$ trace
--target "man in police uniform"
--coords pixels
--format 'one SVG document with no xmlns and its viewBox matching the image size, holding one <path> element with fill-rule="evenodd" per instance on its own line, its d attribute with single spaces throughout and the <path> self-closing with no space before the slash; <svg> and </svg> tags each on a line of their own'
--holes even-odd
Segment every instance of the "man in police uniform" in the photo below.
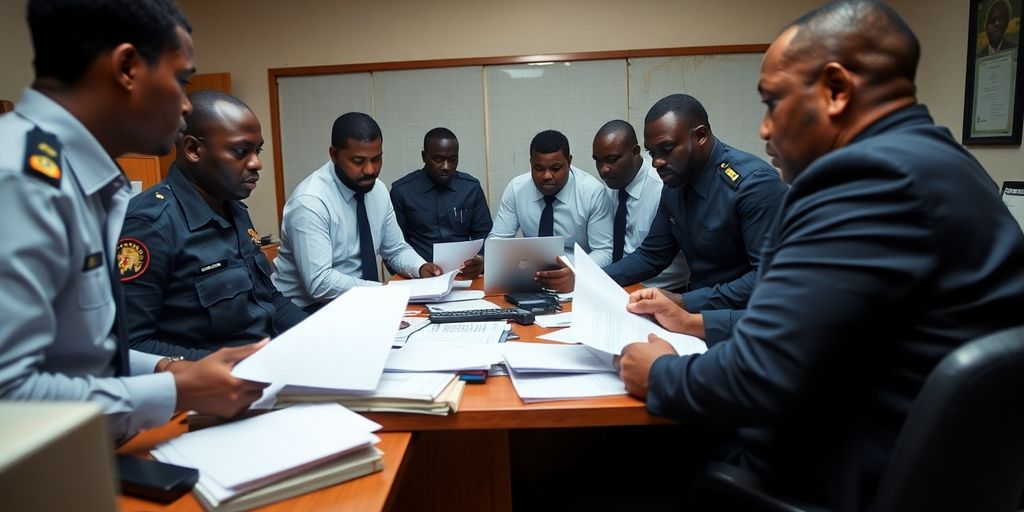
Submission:
<svg viewBox="0 0 1024 512">
<path fill-rule="evenodd" d="M 709 425 L 739 433 L 742 465 L 762 476 L 766 487 L 819 509 L 868 510 L 903 423 L 931 370 L 954 348 L 975 338 L 1021 324 L 1020 307 L 1024 302 L 1024 234 L 1000 198 L 991 177 L 946 128 L 935 126 L 925 106 L 916 102 L 914 78 L 920 50 L 917 38 L 898 15 L 879 1 L 859 0 L 825 5 L 786 28 L 764 55 L 758 87 L 767 111 L 759 131 L 774 162 L 792 187 L 764 248 L 762 272 L 747 309 L 730 339 L 711 346 L 705 354 L 676 357 L 670 345 L 656 337 L 625 347 L 621 360 L 623 380 L 629 393 L 647 400 L 647 410 L 694 426 Z M 632 294 L 630 311 L 654 315 L 661 325 L 670 325 L 675 307 L 662 295 L 648 290 Z"/>
<path fill-rule="evenodd" d="M 128 152 L 155 154 L 168 152 L 182 126 L 182 115 L 191 109 L 182 89 L 194 72 L 190 26 L 175 6 L 165 0 L 113 0 L 100 3 L 82 0 L 32 0 L 28 6 L 28 20 L 34 44 L 36 80 L 24 93 L 13 113 L 0 117 L 0 246 L 0 272 L 4 285 L 0 308 L 0 400 L 90 400 L 102 406 L 112 435 L 119 439 L 167 421 L 175 410 L 185 409 L 226 416 L 237 414 L 261 395 L 264 385 L 236 379 L 229 374 L 234 364 L 263 345 L 222 350 L 196 363 L 178 363 L 167 371 L 168 359 L 126 350 L 124 328 L 116 305 L 123 300 L 116 274 L 114 248 L 128 201 L 128 182 L 112 159 Z"/>
<path fill-rule="evenodd" d="M 117 249 L 120 277 L 125 291 L 127 323 L 131 347 L 139 351 L 196 360 L 221 347 L 254 343 L 267 336 L 276 336 L 304 319 L 306 314 L 278 291 L 270 280 L 271 268 L 260 248 L 260 239 L 241 200 L 249 196 L 256 185 L 261 167 L 259 156 L 263 143 L 260 124 L 249 108 L 236 97 L 217 91 L 199 91 L 188 96 L 194 110 L 185 117 L 187 128 L 176 146 L 178 155 L 165 180 L 131 200 Z"/>
<path fill-rule="evenodd" d="M 659 210 L 643 243 L 638 249 L 618 262 L 605 267 L 605 271 L 619 284 L 626 285 L 652 278 L 669 266 L 681 250 L 690 269 L 689 292 L 668 295 L 689 312 L 702 312 L 701 324 L 686 332 L 712 342 L 727 338 L 753 290 L 765 234 L 779 211 L 786 188 L 775 169 L 761 159 L 725 144 L 713 135 L 706 111 L 696 98 L 684 94 L 676 94 L 660 99 L 645 116 L 644 145 L 664 183 Z"/>
</svg>

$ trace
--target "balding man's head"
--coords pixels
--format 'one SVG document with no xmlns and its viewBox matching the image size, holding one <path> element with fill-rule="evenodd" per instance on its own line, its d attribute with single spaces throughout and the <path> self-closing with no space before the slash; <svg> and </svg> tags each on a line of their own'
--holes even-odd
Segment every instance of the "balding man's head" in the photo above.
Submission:
<svg viewBox="0 0 1024 512">
<path fill-rule="evenodd" d="M 766 151 L 781 170 L 784 179 L 790 182 L 819 157 L 847 144 L 872 123 L 893 112 L 916 102 L 914 76 L 920 51 L 917 39 L 904 22 L 887 6 L 874 0 L 853 0 L 828 4 L 800 18 L 784 30 L 765 54 L 759 79 L 758 88 L 767 109 L 760 131 L 761 137 L 767 141 Z"/>
</svg>

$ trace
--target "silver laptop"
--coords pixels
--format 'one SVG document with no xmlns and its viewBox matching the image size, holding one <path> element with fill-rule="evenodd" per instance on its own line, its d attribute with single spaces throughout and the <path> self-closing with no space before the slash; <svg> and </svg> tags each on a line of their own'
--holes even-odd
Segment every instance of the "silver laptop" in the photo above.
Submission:
<svg viewBox="0 0 1024 512">
<path fill-rule="evenodd" d="M 515 238 L 487 238 L 484 247 L 484 289 L 486 293 L 510 293 L 542 290 L 540 284 L 534 281 L 534 272 L 560 268 L 555 259 L 564 253 L 564 240 L 562 236 Z"/>
</svg>

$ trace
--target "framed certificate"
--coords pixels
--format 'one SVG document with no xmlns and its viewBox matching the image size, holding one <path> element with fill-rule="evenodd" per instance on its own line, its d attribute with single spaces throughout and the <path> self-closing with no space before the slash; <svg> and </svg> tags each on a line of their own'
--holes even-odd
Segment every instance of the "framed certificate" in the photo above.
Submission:
<svg viewBox="0 0 1024 512">
<path fill-rule="evenodd" d="M 1022 115 L 1024 111 L 1024 81 L 1022 77 L 1022 64 L 1024 55 L 1020 51 L 1020 24 L 1022 0 L 971 0 L 963 134 L 963 144 L 991 144 L 1020 145 L 1022 138 Z"/>
</svg>

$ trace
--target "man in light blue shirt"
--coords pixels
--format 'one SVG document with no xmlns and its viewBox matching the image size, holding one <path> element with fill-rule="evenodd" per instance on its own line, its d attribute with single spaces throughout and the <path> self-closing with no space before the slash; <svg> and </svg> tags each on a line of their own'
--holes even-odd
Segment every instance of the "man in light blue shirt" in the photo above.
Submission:
<svg viewBox="0 0 1024 512">
<path fill-rule="evenodd" d="M 593 141 L 593 156 L 598 173 L 607 186 L 606 192 L 613 206 L 613 243 L 612 262 L 618 261 L 641 246 L 648 233 L 659 206 L 664 183 L 652 165 L 643 159 L 634 128 L 625 120 L 612 120 L 600 128 Z M 679 292 L 688 284 L 689 272 L 683 253 L 678 253 L 672 263 L 658 275 L 645 281 L 643 285 Z"/>
<path fill-rule="evenodd" d="M 520 231 L 527 237 L 560 235 L 564 237 L 565 254 L 572 258 L 575 244 L 579 244 L 599 266 L 610 264 L 612 253 L 612 206 L 600 181 L 583 171 L 571 166 L 572 159 L 567 138 L 556 130 L 547 130 L 536 134 L 530 145 L 531 172 L 514 177 L 505 189 L 489 237 L 512 238 Z M 559 262 L 561 269 L 538 272 L 536 279 L 546 288 L 562 292 L 572 291 L 573 274 Z"/>
<path fill-rule="evenodd" d="M 28 21 L 34 42 L 36 81 L 24 93 L 14 112 L 0 117 L 0 233 L 0 277 L 3 283 L 0 311 L 0 399 L 35 401 L 92 401 L 102 406 L 111 435 L 118 440 L 168 421 L 176 409 L 233 417 L 260 397 L 265 385 L 236 379 L 229 374 L 235 363 L 261 347 L 264 343 L 222 350 L 193 363 L 128 350 L 118 264 L 133 265 L 114 251 L 129 198 L 128 183 L 113 159 L 129 152 L 167 154 L 184 125 L 182 116 L 192 110 L 182 88 L 195 71 L 189 23 L 173 4 L 160 0 L 113 0 L 95 3 L 82 0 L 40 0 L 28 2 Z"/>
<path fill-rule="evenodd" d="M 382 257 L 391 269 L 408 278 L 439 276 L 442 270 L 436 265 L 425 261 L 405 240 L 398 224 L 386 186 L 378 180 L 382 164 L 382 133 L 377 123 L 367 113 L 349 112 L 337 118 L 332 129 L 330 160 L 301 182 L 286 203 L 283 214 L 280 252 L 277 258 L 273 282 L 282 293 L 310 314 L 354 286 L 374 286 L 380 284 L 377 256 Z"/>
</svg>

